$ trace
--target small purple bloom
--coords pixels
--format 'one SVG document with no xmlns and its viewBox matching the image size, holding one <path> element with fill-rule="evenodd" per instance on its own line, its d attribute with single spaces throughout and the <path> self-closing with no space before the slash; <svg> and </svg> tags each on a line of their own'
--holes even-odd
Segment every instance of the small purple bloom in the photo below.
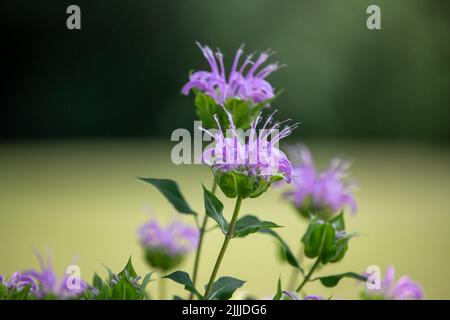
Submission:
<svg viewBox="0 0 450 320">
<path fill-rule="evenodd" d="M 228 78 L 226 74 L 223 59 L 223 55 L 218 48 L 215 53 L 209 46 L 203 46 L 196 42 L 210 66 L 211 71 L 198 71 L 191 74 L 188 81 L 182 89 L 182 94 L 187 95 L 191 89 L 195 88 L 211 96 L 218 104 L 223 104 L 228 98 L 240 98 L 246 100 L 251 100 L 256 103 L 260 103 L 272 98 L 275 96 L 273 87 L 264 79 L 269 75 L 280 68 L 279 63 L 272 63 L 257 71 L 266 61 L 271 54 L 267 52 L 260 53 L 259 57 L 253 62 L 253 54 L 247 56 L 241 66 L 239 66 L 240 59 L 243 53 L 243 46 L 237 50 Z"/>
<path fill-rule="evenodd" d="M 310 295 L 306 296 L 302 299 L 305 300 L 324 300 L 324 298 L 320 296 L 314 295 Z"/>
<path fill-rule="evenodd" d="M 381 282 L 381 288 L 379 289 L 368 290 L 367 293 L 369 297 L 373 296 L 378 297 L 382 297 L 383 299 L 402 300 L 423 300 L 423 292 L 419 284 L 413 281 L 407 276 L 401 276 L 396 283 L 394 279 L 395 269 L 392 267 L 387 267 L 385 278 Z"/>
<path fill-rule="evenodd" d="M 150 221 L 141 226 L 138 230 L 139 241 L 146 248 L 161 250 L 172 256 L 183 255 L 196 249 L 199 241 L 199 233 L 198 229 L 194 228 L 179 221 L 174 221 L 166 227 L 161 226 L 156 220 L 150 220 Z"/>
<path fill-rule="evenodd" d="M 53 269 L 50 256 L 48 256 L 46 263 L 43 259 L 40 254 L 37 254 L 38 259 L 41 267 L 41 271 L 31 270 L 24 273 L 24 275 L 31 278 L 37 283 L 37 289 L 35 293 L 38 298 L 43 298 L 47 295 L 52 295 L 59 299 L 65 299 L 77 297 L 85 291 L 88 287 L 88 286 L 83 280 L 79 279 L 78 283 L 75 283 L 75 279 L 69 279 L 69 275 L 65 274 L 59 281 L 56 273 Z"/>
<path fill-rule="evenodd" d="M 283 295 L 288 299 L 286 300 L 300 300 L 296 293 L 290 291 L 284 290 L 282 291 Z M 324 298 L 320 296 L 314 295 L 308 295 L 303 298 L 303 300 L 324 300 Z"/>
<path fill-rule="evenodd" d="M 21 272 L 16 272 L 8 279 L 10 280 L 5 279 L 1 274 L 0 277 L 0 283 L 8 289 L 8 290 L 13 291 L 20 291 L 24 288 L 29 285 L 30 287 L 30 292 L 32 293 L 36 293 L 37 289 L 37 285 L 33 278 L 28 275 L 20 273 Z"/>
<path fill-rule="evenodd" d="M 215 144 L 204 151 L 202 155 L 202 162 L 210 166 L 216 170 L 226 172 L 234 170 L 250 176 L 261 177 L 269 181 L 272 176 L 280 176 L 288 182 L 291 182 L 292 172 L 292 166 L 286 155 L 278 148 L 278 142 L 282 139 L 290 135 L 296 124 L 281 129 L 280 127 L 285 122 L 277 123 L 269 127 L 273 119 L 273 114 L 268 118 L 262 128 L 258 130 L 257 127 L 262 119 L 260 115 L 252 122 L 251 127 L 245 135 L 237 130 L 233 122 L 231 114 L 225 108 L 223 109 L 227 114 L 230 125 L 225 134 L 220 125 L 217 116 L 214 116 L 219 129 L 215 134 L 208 130 L 200 128 L 213 137 Z"/>
<path fill-rule="evenodd" d="M 327 169 L 320 172 L 316 170 L 311 154 L 307 147 L 302 145 L 298 151 L 293 153 L 297 159 L 293 169 L 293 181 L 294 189 L 285 193 L 284 196 L 293 202 L 296 207 L 303 213 L 303 210 L 306 214 L 313 213 L 317 213 L 326 217 L 336 213 L 349 205 L 353 213 L 356 212 L 356 203 L 352 194 L 355 185 L 348 178 L 349 163 L 340 159 L 334 158 Z"/>
</svg>

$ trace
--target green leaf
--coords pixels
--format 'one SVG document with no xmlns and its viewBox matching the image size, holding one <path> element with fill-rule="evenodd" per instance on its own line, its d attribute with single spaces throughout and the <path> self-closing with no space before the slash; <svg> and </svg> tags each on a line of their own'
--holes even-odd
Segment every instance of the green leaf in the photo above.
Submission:
<svg viewBox="0 0 450 320">
<path fill-rule="evenodd" d="M 212 97 L 197 90 L 195 93 L 195 101 L 194 101 L 196 112 L 199 118 L 202 122 L 202 126 L 208 129 L 215 128 L 217 129 L 217 125 L 214 119 L 214 115 L 218 113 L 220 108 L 217 104 Z"/>
<path fill-rule="evenodd" d="M 138 276 L 132 264 L 131 257 L 132 256 L 130 256 L 128 261 L 126 265 L 122 271 L 117 275 L 120 277 L 126 275 L 130 278 L 133 279 L 137 277 Z"/>
<path fill-rule="evenodd" d="M 151 283 L 151 277 L 154 272 L 148 272 L 144 277 L 140 285 L 140 290 L 143 298 L 145 295 L 145 291 L 147 286 L 150 281 Z"/>
<path fill-rule="evenodd" d="M 203 186 L 204 194 L 204 203 L 206 214 L 211 218 L 218 223 L 223 233 L 226 234 L 228 229 L 228 224 L 226 220 L 223 215 L 223 205 L 220 200 Z"/>
<path fill-rule="evenodd" d="M 0 299 L 3 299 L 7 297 L 8 293 L 8 289 L 1 283 L 0 284 Z"/>
<path fill-rule="evenodd" d="M 327 276 L 315 278 L 314 280 L 320 280 L 321 283 L 326 287 L 333 287 L 337 285 L 342 278 L 350 278 L 365 282 L 367 279 L 366 277 L 360 274 L 353 272 L 348 272 L 340 274 Z"/>
<path fill-rule="evenodd" d="M 276 293 L 272 300 L 281 300 L 283 294 L 282 291 L 281 282 L 281 278 L 278 279 L 277 289 Z"/>
<path fill-rule="evenodd" d="M 329 220 L 328 221 L 333 227 L 336 231 L 344 231 L 345 229 L 344 213 L 342 210 L 339 214 L 333 217 Z"/>
<path fill-rule="evenodd" d="M 257 232 L 267 234 L 275 238 L 277 241 L 284 255 L 287 262 L 292 266 L 300 270 L 301 273 L 304 274 L 304 271 L 300 266 L 297 260 L 291 250 L 287 244 L 276 232 L 271 229 L 261 229 Z"/>
<path fill-rule="evenodd" d="M 197 215 L 196 211 L 193 211 L 185 200 L 180 191 L 176 182 L 172 180 L 166 179 L 142 178 L 137 178 L 140 180 L 150 184 L 156 187 L 166 198 L 173 206 L 179 213 Z"/>
<path fill-rule="evenodd" d="M 193 293 L 200 299 L 204 298 L 203 297 L 196 289 L 191 279 L 190 278 L 189 274 L 183 271 L 176 271 L 172 273 L 163 277 L 163 278 L 167 278 L 180 284 L 184 285 L 185 290 L 186 290 Z"/>
<path fill-rule="evenodd" d="M 328 261 L 333 263 L 341 261 L 345 255 L 345 254 L 348 249 L 348 244 L 349 240 L 357 235 L 356 233 L 351 233 L 353 234 L 348 234 L 336 240 L 335 241 L 335 249 L 334 254 L 332 251 L 332 254 L 326 258 Z"/>
<path fill-rule="evenodd" d="M 208 300 L 226 300 L 230 299 L 235 291 L 242 286 L 246 282 L 232 277 L 220 277 L 216 282 L 215 281 L 211 288 L 210 292 L 206 298 Z"/>
<path fill-rule="evenodd" d="M 280 226 L 272 222 L 266 221 L 260 221 L 256 216 L 250 215 L 246 215 L 239 219 L 236 223 L 235 229 L 234 236 L 239 237 L 244 237 L 248 235 L 256 232 L 262 229 L 280 228 Z"/>
<path fill-rule="evenodd" d="M 119 280 L 114 286 L 112 290 L 112 300 L 138 300 L 140 297 L 139 291 L 137 289 L 131 282 L 128 277 L 124 276 L 122 276 Z"/>
<path fill-rule="evenodd" d="M 104 283 L 100 276 L 96 273 L 95 272 L 93 278 L 92 282 L 92 286 L 100 290 L 104 285 Z"/>
<path fill-rule="evenodd" d="M 333 255 L 335 253 L 334 240 L 335 236 L 335 232 L 331 224 L 322 221 L 315 218 L 313 218 L 310 223 L 306 232 L 301 240 L 304 245 L 304 249 L 305 255 L 309 258 L 313 258 L 324 255 L 329 256 Z"/>
<path fill-rule="evenodd" d="M 10 299 L 13 300 L 28 300 L 28 295 L 30 291 L 31 287 L 31 284 L 30 284 L 28 285 L 27 285 L 19 291 L 13 293 Z"/>
</svg>

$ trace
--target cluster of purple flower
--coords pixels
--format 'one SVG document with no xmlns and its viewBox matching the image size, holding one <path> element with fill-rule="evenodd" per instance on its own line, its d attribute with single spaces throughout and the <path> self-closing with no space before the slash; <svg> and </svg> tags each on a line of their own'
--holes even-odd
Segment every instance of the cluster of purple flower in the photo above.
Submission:
<svg viewBox="0 0 450 320">
<path fill-rule="evenodd" d="M 197 43 L 203 54 L 210 66 L 211 71 L 198 71 L 191 74 L 188 81 L 182 89 L 182 93 L 186 95 L 194 88 L 195 88 L 211 96 L 218 104 L 223 104 L 228 98 L 240 98 L 244 100 L 250 100 L 256 103 L 262 103 L 273 98 L 275 95 L 274 90 L 271 84 L 264 79 L 269 75 L 281 67 L 278 63 L 271 63 L 257 72 L 258 68 L 264 64 L 270 55 L 270 53 L 266 52 L 261 53 L 254 63 L 252 60 L 253 54 L 247 56 L 243 64 L 239 67 L 240 59 L 243 53 L 242 47 L 237 50 L 231 70 L 227 78 L 223 59 L 223 55 L 219 49 L 215 52 L 209 47 Z"/>
</svg>

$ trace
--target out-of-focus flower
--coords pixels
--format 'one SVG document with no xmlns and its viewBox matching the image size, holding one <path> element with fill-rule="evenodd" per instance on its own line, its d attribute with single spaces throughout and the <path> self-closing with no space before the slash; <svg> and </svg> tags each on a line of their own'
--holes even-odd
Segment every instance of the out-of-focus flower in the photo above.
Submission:
<svg viewBox="0 0 450 320">
<path fill-rule="evenodd" d="M 324 300 L 324 298 L 320 296 L 314 295 L 310 295 L 306 296 L 302 299 L 305 300 Z"/>
<path fill-rule="evenodd" d="M 41 271 L 33 270 L 28 271 L 22 274 L 33 279 L 37 285 L 35 293 L 38 298 L 68 299 L 77 297 L 84 293 L 88 286 L 83 280 L 72 277 L 68 274 L 65 274 L 59 281 L 57 275 L 52 266 L 51 257 L 47 255 L 47 261 L 45 261 L 40 254 L 37 254 L 41 269 Z"/>
<path fill-rule="evenodd" d="M 283 180 L 290 182 L 292 177 L 292 166 L 286 155 L 278 147 L 278 142 L 289 135 L 296 126 L 296 124 L 281 129 L 283 122 L 272 125 L 273 113 L 267 120 L 261 129 L 257 129 L 258 124 L 262 121 L 261 115 L 257 116 L 246 133 L 237 130 L 233 122 L 232 116 L 224 109 L 228 117 L 230 125 L 226 131 L 222 130 L 216 116 L 214 117 L 219 127 L 218 132 L 214 134 L 204 128 L 200 128 L 213 137 L 215 143 L 204 151 L 202 155 L 202 162 L 212 167 L 218 184 L 227 197 L 256 197 L 266 191 L 272 182 Z"/>
<path fill-rule="evenodd" d="M 338 158 L 332 159 L 328 168 L 322 171 L 317 171 L 311 154 L 307 147 L 302 145 L 299 149 L 293 151 L 293 161 L 294 165 L 293 172 L 293 189 L 284 193 L 284 197 L 292 201 L 294 205 L 302 215 L 307 216 L 310 214 L 315 214 L 322 218 L 326 219 L 348 206 L 349 206 L 354 214 L 356 211 L 356 203 L 352 193 L 354 189 L 355 185 L 348 177 L 349 162 L 344 161 Z"/>
<path fill-rule="evenodd" d="M 290 291 L 284 290 L 282 292 L 284 298 L 281 300 L 301 300 L 297 295 L 296 293 Z M 324 298 L 320 296 L 314 295 L 308 295 L 304 297 L 303 300 L 324 300 Z"/>
<path fill-rule="evenodd" d="M 396 283 L 394 279 L 395 269 L 392 267 L 388 267 L 384 278 L 380 284 L 380 289 L 367 289 L 363 294 L 363 298 L 370 299 L 380 299 L 403 300 L 419 300 L 423 299 L 423 292 L 419 284 L 413 281 L 407 276 L 401 276 Z"/>
<path fill-rule="evenodd" d="M 34 279 L 30 276 L 19 272 L 15 272 L 8 280 L 1 275 L 0 276 L 0 283 L 10 291 L 15 292 L 20 291 L 26 287 L 26 286 L 30 286 L 30 292 L 35 294 L 38 288 L 38 287 Z"/>
<path fill-rule="evenodd" d="M 198 229 L 194 228 L 179 221 L 174 221 L 166 227 L 161 226 L 156 220 L 151 220 L 140 227 L 139 226 L 138 233 L 139 241 L 144 248 L 147 262 L 154 267 L 163 270 L 168 270 L 173 268 L 179 264 L 186 254 L 196 249 L 199 241 L 199 233 Z"/>
<path fill-rule="evenodd" d="M 266 61 L 271 54 L 267 52 L 260 53 L 259 57 L 253 62 L 253 54 L 247 56 L 243 64 L 239 66 L 240 59 L 243 53 L 243 46 L 237 50 L 231 70 L 227 78 L 222 54 L 219 49 L 215 52 L 209 47 L 197 43 L 204 56 L 210 65 L 211 71 L 198 71 L 191 74 L 188 81 L 182 89 L 182 93 L 186 95 L 194 88 L 199 90 L 212 97 L 218 104 L 222 104 L 229 98 L 240 98 L 246 100 L 251 100 L 256 103 L 261 103 L 267 101 L 275 96 L 273 87 L 264 79 L 270 74 L 280 68 L 279 63 L 272 63 L 257 71 Z"/>
</svg>

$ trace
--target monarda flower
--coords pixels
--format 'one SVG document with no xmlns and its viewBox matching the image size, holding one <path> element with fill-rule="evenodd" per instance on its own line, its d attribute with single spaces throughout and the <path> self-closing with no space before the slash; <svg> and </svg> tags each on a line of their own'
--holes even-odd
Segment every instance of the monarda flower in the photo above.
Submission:
<svg viewBox="0 0 450 320">
<path fill-rule="evenodd" d="M 363 298 L 377 300 L 377 299 L 396 300 L 423 300 L 423 292 L 419 284 L 415 283 L 407 276 L 401 276 L 396 283 L 394 280 L 395 269 L 392 267 L 388 267 L 386 271 L 386 275 L 380 284 L 380 289 L 368 289 L 362 294 Z"/>
<path fill-rule="evenodd" d="M 266 61 L 271 54 L 267 52 L 260 53 L 256 61 L 252 60 L 253 54 L 247 56 L 244 60 L 243 64 L 239 66 L 240 61 L 244 51 L 242 47 L 237 50 L 230 72 L 226 75 L 223 56 L 219 49 L 215 52 L 209 47 L 197 43 L 205 58 L 209 64 L 211 69 L 210 71 L 197 71 L 191 74 L 188 81 L 182 89 L 182 93 L 186 95 L 194 88 L 210 96 L 219 104 L 224 104 L 227 99 L 234 98 L 253 101 L 255 103 L 262 103 L 271 99 L 275 96 L 274 90 L 271 84 L 264 79 L 280 67 L 278 63 L 273 63 L 266 66 L 264 68 L 260 68 Z"/>
<path fill-rule="evenodd" d="M 292 165 L 286 156 L 278 147 L 278 141 L 290 135 L 296 124 L 282 128 L 283 122 L 272 125 L 273 113 L 266 121 L 262 128 L 258 130 L 257 127 L 262 119 L 260 115 L 252 122 L 250 127 L 245 134 L 242 130 L 236 130 L 231 114 L 226 111 L 230 125 L 227 130 L 223 131 L 216 116 L 214 117 L 219 128 L 217 134 L 203 128 L 199 128 L 212 136 L 214 140 L 214 144 L 206 148 L 202 155 L 202 162 L 210 166 L 213 170 L 216 181 L 223 192 L 228 197 L 255 198 L 267 190 L 273 182 L 284 180 L 289 183 L 292 177 Z"/>
<path fill-rule="evenodd" d="M 316 169 L 310 152 L 306 146 L 300 146 L 299 150 L 292 153 L 296 157 L 293 172 L 293 190 L 284 193 L 285 198 L 291 200 L 294 205 L 302 215 L 307 217 L 311 214 L 314 214 L 325 220 L 340 211 L 345 207 L 349 206 L 354 214 L 356 211 L 356 203 L 352 194 L 355 184 L 351 182 L 348 176 L 349 163 L 338 158 L 334 158 L 327 169 L 319 172 Z"/>
<path fill-rule="evenodd" d="M 25 272 L 23 275 L 32 278 L 37 285 L 37 289 L 34 292 L 39 299 L 75 299 L 81 296 L 89 286 L 81 279 L 77 279 L 69 277 L 69 274 L 65 274 L 59 281 L 57 275 L 53 269 L 50 256 L 47 257 L 47 261 L 46 263 L 38 253 L 37 255 L 41 267 L 41 271 L 33 270 Z"/>
<path fill-rule="evenodd" d="M 20 292 L 27 287 L 29 287 L 29 292 L 34 295 L 38 289 L 38 287 L 34 279 L 30 276 L 19 272 L 15 272 L 8 280 L 0 274 L 0 283 L 6 290 L 5 295 L 13 295 L 16 293 Z"/>
<path fill-rule="evenodd" d="M 199 233 L 198 229 L 194 228 L 179 221 L 174 221 L 166 227 L 161 226 L 156 220 L 151 220 L 138 228 L 138 234 L 139 240 L 145 251 L 145 257 L 150 266 L 165 271 L 169 270 L 179 265 L 186 255 L 188 253 L 196 249 L 199 241 Z"/>
</svg>

